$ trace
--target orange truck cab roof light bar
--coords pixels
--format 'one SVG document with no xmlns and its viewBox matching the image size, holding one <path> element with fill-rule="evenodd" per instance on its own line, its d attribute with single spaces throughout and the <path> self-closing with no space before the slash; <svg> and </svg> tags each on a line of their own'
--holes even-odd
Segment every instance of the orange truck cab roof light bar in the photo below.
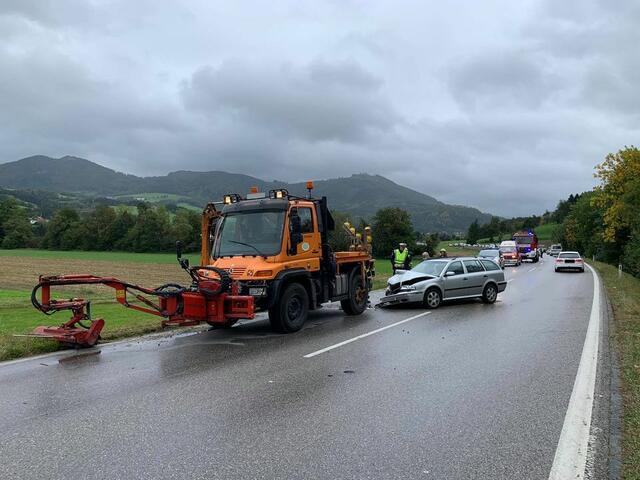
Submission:
<svg viewBox="0 0 640 480">
<path fill-rule="evenodd" d="M 242 200 L 241 196 L 237 194 L 228 194 L 223 196 L 223 203 L 225 204 L 229 204 L 238 202 Z"/>
<path fill-rule="evenodd" d="M 288 197 L 289 195 L 288 191 L 285 189 L 279 189 L 275 190 L 270 190 L 269 193 L 269 198 L 274 199 L 283 199 Z"/>
</svg>

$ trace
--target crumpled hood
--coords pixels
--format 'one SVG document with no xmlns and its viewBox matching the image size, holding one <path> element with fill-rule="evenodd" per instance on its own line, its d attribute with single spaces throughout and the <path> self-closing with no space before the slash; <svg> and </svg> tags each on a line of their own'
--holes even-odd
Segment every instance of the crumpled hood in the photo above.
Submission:
<svg viewBox="0 0 640 480">
<path fill-rule="evenodd" d="M 423 273 L 412 271 L 408 271 L 401 274 L 397 274 L 388 279 L 388 284 L 405 283 L 413 280 L 413 282 L 424 280 L 432 279 L 437 277 Z"/>
</svg>

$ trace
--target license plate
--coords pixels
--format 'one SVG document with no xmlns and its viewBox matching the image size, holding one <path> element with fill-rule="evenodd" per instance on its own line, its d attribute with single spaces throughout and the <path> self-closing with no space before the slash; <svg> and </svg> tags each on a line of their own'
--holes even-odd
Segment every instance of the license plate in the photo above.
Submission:
<svg viewBox="0 0 640 480">
<path fill-rule="evenodd" d="M 249 290 L 249 295 L 254 296 L 261 296 L 265 295 L 265 287 L 250 287 Z"/>
<path fill-rule="evenodd" d="M 565 260 L 565 263 L 575 263 L 575 261 L 573 260 Z"/>
</svg>

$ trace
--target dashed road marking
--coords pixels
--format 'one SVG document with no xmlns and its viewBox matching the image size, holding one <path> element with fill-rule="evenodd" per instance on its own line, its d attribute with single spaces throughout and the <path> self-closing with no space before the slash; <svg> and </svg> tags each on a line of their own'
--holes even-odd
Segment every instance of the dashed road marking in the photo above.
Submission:
<svg viewBox="0 0 640 480">
<path fill-rule="evenodd" d="M 352 338 L 335 344 L 316 351 L 303 356 L 303 358 L 311 358 L 326 352 L 340 347 L 361 339 L 380 332 L 427 315 L 432 312 L 425 312 L 420 314 L 419 314 L 397 322 L 386 326 Z"/>
</svg>

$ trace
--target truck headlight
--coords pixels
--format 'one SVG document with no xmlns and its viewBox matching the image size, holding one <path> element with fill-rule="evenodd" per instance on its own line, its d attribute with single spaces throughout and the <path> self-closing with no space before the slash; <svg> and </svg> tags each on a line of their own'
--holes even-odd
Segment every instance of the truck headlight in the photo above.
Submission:
<svg viewBox="0 0 640 480">
<path fill-rule="evenodd" d="M 249 290 L 249 295 L 254 296 L 262 296 L 266 295 L 266 287 L 250 287 Z"/>
</svg>

